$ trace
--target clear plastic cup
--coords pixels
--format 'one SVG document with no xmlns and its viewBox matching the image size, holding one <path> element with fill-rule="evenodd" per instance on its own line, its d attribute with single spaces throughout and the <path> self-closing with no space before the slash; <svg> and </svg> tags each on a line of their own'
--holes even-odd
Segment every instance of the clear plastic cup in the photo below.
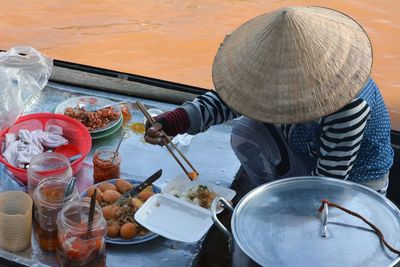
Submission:
<svg viewBox="0 0 400 267">
<path fill-rule="evenodd" d="M 25 250 L 31 243 L 32 219 L 32 199 L 28 194 L 18 191 L 9 191 L 0 193 L 0 248 L 13 252 Z"/>
<path fill-rule="evenodd" d="M 120 178 L 120 168 L 121 158 L 119 153 L 115 153 L 115 148 L 111 147 L 103 146 L 105 147 L 99 147 L 95 152 L 93 158 L 93 172 L 94 182 L 96 183 L 111 179 Z"/>
<path fill-rule="evenodd" d="M 36 239 L 43 250 L 48 251 L 55 251 L 57 247 L 57 227 L 56 222 L 59 211 L 67 204 L 79 199 L 79 195 L 76 186 L 70 195 L 65 196 L 65 191 L 68 185 L 68 181 L 61 179 L 43 179 L 38 185 L 33 194 L 34 208 L 34 230 Z"/>
<path fill-rule="evenodd" d="M 120 106 L 123 117 L 123 119 L 124 123 L 125 123 L 129 122 L 132 118 L 132 115 L 127 104 L 121 104 Z"/>
<path fill-rule="evenodd" d="M 104 218 L 102 210 L 100 206 L 96 204 L 90 233 L 88 236 L 88 216 L 90 208 L 90 200 L 83 200 L 69 203 L 59 212 L 57 220 L 58 245 L 57 252 L 57 259 L 60 265 L 64 267 L 69 266 L 85 266 L 98 267 L 106 266 L 105 261 L 105 236 L 107 232 L 107 223 Z"/>
<path fill-rule="evenodd" d="M 45 152 L 35 156 L 31 159 L 27 173 L 28 181 L 28 193 L 32 196 L 35 189 L 41 180 L 50 178 L 51 179 L 63 179 L 67 181 L 71 180 L 72 174 L 72 170 L 71 165 L 68 159 L 64 155 L 54 152 Z"/>
</svg>

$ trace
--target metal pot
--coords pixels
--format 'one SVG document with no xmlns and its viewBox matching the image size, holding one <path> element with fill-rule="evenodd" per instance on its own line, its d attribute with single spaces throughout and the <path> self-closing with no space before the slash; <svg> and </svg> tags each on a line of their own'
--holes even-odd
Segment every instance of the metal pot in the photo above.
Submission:
<svg viewBox="0 0 400 267">
<path fill-rule="evenodd" d="M 362 215 L 377 226 L 382 232 L 387 242 L 396 248 L 400 249 L 400 210 L 386 198 L 374 191 L 364 186 L 351 182 L 330 178 L 309 176 L 284 179 L 260 186 L 248 193 L 238 204 L 235 209 L 223 198 L 218 197 L 213 201 L 211 209 L 214 222 L 219 229 L 227 236 L 232 254 L 232 266 L 239 266 L 338 266 L 393 266 L 400 261 L 400 257 L 383 246 L 371 228 L 361 220 L 335 208 L 329 208 L 329 217 L 327 206 L 321 214 L 318 209 L 321 205 L 321 200 L 327 199 Z M 232 235 L 219 221 L 216 214 L 216 209 L 220 202 L 232 213 L 231 223 Z M 327 223 L 324 228 L 324 218 Z M 324 229 L 326 233 L 324 238 Z"/>
</svg>

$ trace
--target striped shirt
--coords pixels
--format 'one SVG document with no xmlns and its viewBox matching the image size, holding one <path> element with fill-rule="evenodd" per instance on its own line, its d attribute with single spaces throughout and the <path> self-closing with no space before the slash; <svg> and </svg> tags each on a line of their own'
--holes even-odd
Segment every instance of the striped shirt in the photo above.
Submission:
<svg viewBox="0 0 400 267">
<path fill-rule="evenodd" d="M 393 151 L 390 144 L 390 125 L 389 116 L 379 91 L 373 80 L 369 80 L 359 95 L 337 112 L 323 117 L 316 121 L 304 124 L 281 125 L 282 132 L 288 143 L 295 153 L 300 156 L 312 175 L 325 176 L 351 180 L 357 182 L 372 180 L 381 178 L 389 171 L 393 160 Z M 240 116 L 239 114 L 229 108 L 213 90 L 203 95 L 198 97 L 192 102 L 186 102 L 183 106 L 190 118 L 190 127 L 187 133 L 194 134 L 207 130 L 210 126 L 222 123 Z"/>
<path fill-rule="evenodd" d="M 371 110 L 366 101 L 359 98 L 356 98 L 339 111 L 331 115 L 322 118 L 321 123 L 322 133 L 320 137 L 320 146 L 316 169 L 314 174 L 322 176 L 326 176 L 347 179 L 352 168 L 361 144 L 367 120 L 369 119 Z"/>
</svg>

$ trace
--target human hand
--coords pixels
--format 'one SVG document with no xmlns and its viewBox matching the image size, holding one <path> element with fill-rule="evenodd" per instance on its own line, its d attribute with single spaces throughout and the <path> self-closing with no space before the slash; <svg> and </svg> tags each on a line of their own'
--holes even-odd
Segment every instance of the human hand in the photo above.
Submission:
<svg viewBox="0 0 400 267">
<path fill-rule="evenodd" d="M 146 132 L 144 137 L 146 141 L 147 142 L 151 144 L 158 145 L 163 145 L 166 143 L 166 139 L 162 130 L 162 124 L 158 122 L 156 122 L 153 126 L 147 127 L 146 128 Z"/>
<path fill-rule="evenodd" d="M 152 127 L 148 121 L 146 124 L 146 128 L 145 139 L 148 143 L 153 144 L 164 145 L 168 143 L 167 134 L 169 137 L 173 137 L 179 134 L 183 134 L 188 130 L 190 123 L 188 116 L 185 110 L 181 108 L 174 109 L 176 110 L 166 112 L 155 117 L 154 118 L 156 122 Z"/>
</svg>

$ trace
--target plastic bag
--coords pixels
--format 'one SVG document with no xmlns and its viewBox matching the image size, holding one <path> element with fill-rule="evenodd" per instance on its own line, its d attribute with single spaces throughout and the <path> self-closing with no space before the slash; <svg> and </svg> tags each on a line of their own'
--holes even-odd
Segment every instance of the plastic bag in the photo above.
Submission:
<svg viewBox="0 0 400 267">
<path fill-rule="evenodd" d="M 11 126 L 23 112 L 24 108 L 24 104 L 27 100 L 45 87 L 49 79 L 52 69 L 53 63 L 52 59 L 46 57 L 33 48 L 25 46 L 17 46 L 5 52 L 0 52 L 0 132 Z"/>
</svg>

